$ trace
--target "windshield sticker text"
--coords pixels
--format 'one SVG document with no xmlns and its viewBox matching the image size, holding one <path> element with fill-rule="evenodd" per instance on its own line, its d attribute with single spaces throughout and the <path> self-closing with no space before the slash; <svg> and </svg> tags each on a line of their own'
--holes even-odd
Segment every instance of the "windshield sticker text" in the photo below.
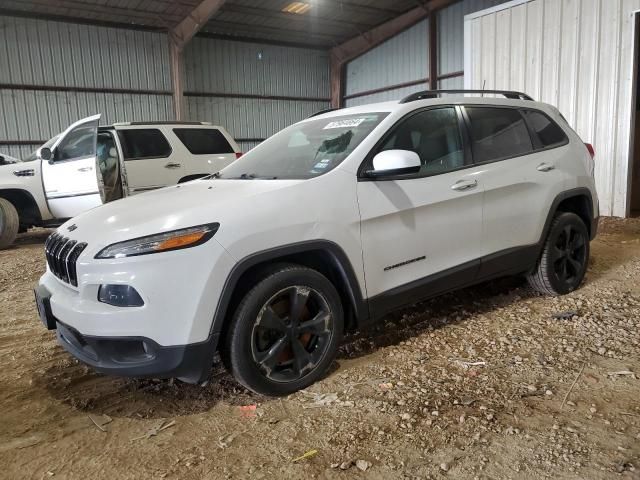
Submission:
<svg viewBox="0 0 640 480">
<path fill-rule="evenodd" d="M 331 122 L 324 127 L 324 129 L 344 128 L 355 127 L 359 126 L 363 122 L 367 119 L 363 118 L 357 118 L 353 119 L 343 120 Z"/>
</svg>

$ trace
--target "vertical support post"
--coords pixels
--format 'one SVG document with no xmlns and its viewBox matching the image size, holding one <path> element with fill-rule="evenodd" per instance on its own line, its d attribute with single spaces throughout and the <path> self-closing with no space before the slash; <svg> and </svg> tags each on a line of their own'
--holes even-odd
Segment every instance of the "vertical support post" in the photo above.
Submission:
<svg viewBox="0 0 640 480">
<path fill-rule="evenodd" d="M 331 108 L 341 108 L 343 105 L 344 77 L 343 73 L 344 67 L 344 63 L 340 60 L 336 54 L 332 52 L 330 56 L 330 84 Z"/>
<path fill-rule="evenodd" d="M 429 75 L 430 89 L 434 90 L 438 89 L 438 42 L 437 19 L 437 12 L 431 11 L 428 18 L 429 30 Z"/>
<path fill-rule="evenodd" d="M 182 121 L 184 117 L 184 87 L 183 83 L 184 79 L 183 70 L 183 60 L 182 49 L 169 35 L 170 63 L 173 97 L 173 107 L 176 121 Z"/>
</svg>

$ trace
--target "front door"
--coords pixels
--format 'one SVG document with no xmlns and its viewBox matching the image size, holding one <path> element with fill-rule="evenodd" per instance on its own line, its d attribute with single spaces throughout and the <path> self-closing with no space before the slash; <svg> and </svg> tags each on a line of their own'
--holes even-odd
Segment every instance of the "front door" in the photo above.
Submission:
<svg viewBox="0 0 640 480">
<path fill-rule="evenodd" d="M 420 157 L 422 165 L 420 172 L 408 176 L 377 180 L 361 179 L 358 183 L 358 198 L 361 216 L 361 231 L 367 291 L 373 316 L 378 317 L 395 308 L 473 281 L 478 267 L 481 248 L 483 189 L 481 176 L 482 168 L 473 166 L 464 146 L 460 129 L 461 117 L 458 107 L 441 107 L 418 112 L 403 120 L 392 130 L 372 156 L 379 151 L 397 149 L 415 151 Z"/>
<path fill-rule="evenodd" d="M 51 148 L 52 156 L 49 161 L 42 160 L 42 170 L 44 189 L 50 211 L 54 218 L 61 219 L 71 218 L 102 203 L 100 196 L 96 171 L 96 149 L 97 133 L 100 115 L 95 115 L 81 120 L 70 126 L 56 141 Z"/>
</svg>

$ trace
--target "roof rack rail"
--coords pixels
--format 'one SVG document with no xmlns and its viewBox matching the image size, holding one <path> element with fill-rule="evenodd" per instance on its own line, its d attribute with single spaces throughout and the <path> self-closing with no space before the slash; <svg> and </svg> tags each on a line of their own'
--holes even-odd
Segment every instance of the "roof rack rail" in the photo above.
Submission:
<svg viewBox="0 0 640 480">
<path fill-rule="evenodd" d="M 489 94 L 502 95 L 506 98 L 510 99 L 525 100 L 533 101 L 533 99 L 528 95 L 524 93 L 515 91 L 495 90 L 471 90 L 459 89 L 457 90 L 428 90 L 414 93 L 402 99 L 398 102 L 402 104 L 425 99 L 436 98 L 443 94 Z"/>
<path fill-rule="evenodd" d="M 306 118 L 310 118 L 334 111 L 339 110 L 339 108 L 327 108 L 329 109 L 324 109 L 316 112 L 311 115 L 308 117 Z"/>
</svg>

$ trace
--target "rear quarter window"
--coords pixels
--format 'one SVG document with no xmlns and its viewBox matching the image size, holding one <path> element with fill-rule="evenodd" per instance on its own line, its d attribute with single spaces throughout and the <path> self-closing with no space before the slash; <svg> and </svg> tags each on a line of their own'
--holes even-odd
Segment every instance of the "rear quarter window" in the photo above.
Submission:
<svg viewBox="0 0 640 480">
<path fill-rule="evenodd" d="M 547 148 L 561 145 L 567 142 L 568 139 L 561 127 L 546 115 L 541 112 L 533 110 L 524 110 L 523 112 L 532 131 L 538 144 L 537 148 Z"/>
<path fill-rule="evenodd" d="M 172 150 L 169 143 L 161 131 L 157 129 L 126 129 L 124 130 L 118 130 L 118 134 L 123 152 L 124 160 L 133 160 L 149 158 L 166 158 L 171 154 Z"/>
<path fill-rule="evenodd" d="M 215 129 L 181 128 L 172 129 L 180 141 L 181 141 L 191 154 L 196 155 L 227 154 L 234 153 L 233 149 L 223 134 L 219 130 Z"/>
</svg>

